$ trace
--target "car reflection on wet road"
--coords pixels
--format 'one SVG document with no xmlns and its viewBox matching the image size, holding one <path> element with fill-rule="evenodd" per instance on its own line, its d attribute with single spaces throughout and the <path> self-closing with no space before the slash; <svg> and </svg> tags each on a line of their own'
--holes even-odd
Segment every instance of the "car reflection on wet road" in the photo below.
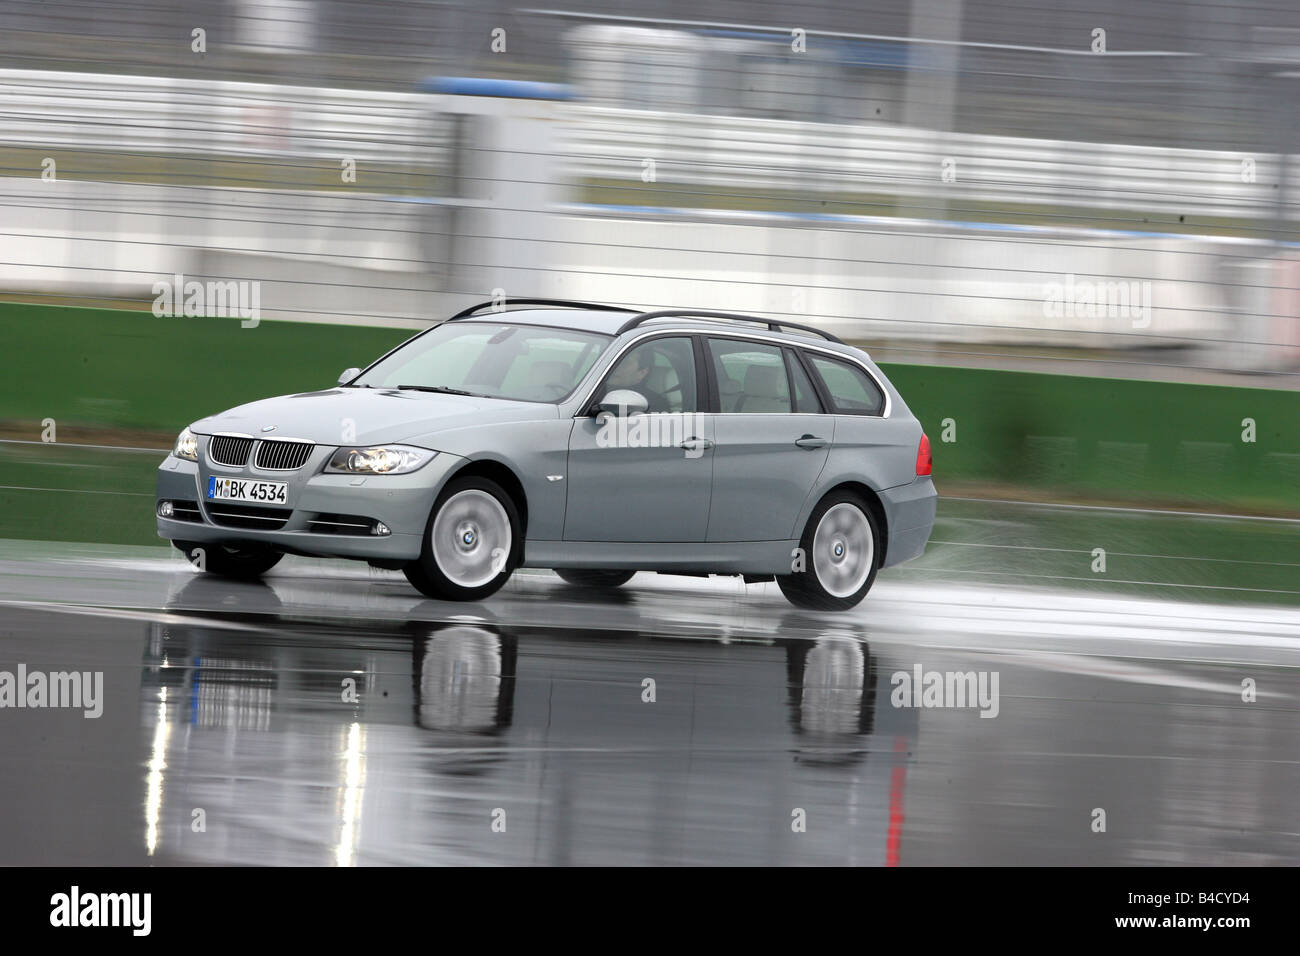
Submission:
<svg viewBox="0 0 1300 956">
<path fill-rule="evenodd" d="M 542 627 L 507 627 L 473 616 L 440 623 L 397 622 L 359 632 L 343 625 L 265 617 L 276 604 L 272 588 L 194 579 L 179 598 L 193 604 L 196 590 L 258 589 L 257 615 L 149 624 L 141 694 L 160 700 L 151 723 L 168 752 L 149 755 L 152 763 L 168 765 L 154 855 L 193 862 L 390 863 L 460 862 L 824 862 L 885 863 L 889 840 L 890 784 L 915 732 L 916 712 L 878 707 L 889 694 L 869 645 L 848 632 L 812 641 L 730 641 L 658 637 L 638 631 L 565 633 Z M 206 809 L 207 831 L 196 834 L 186 825 L 193 806 Z M 259 619 L 275 631 L 226 630 L 220 623 L 252 625 Z M 802 833 L 791 828 L 797 809 L 812 821 Z"/>
<path fill-rule="evenodd" d="M 909 591 L 901 614 L 884 586 L 872 620 L 791 612 L 775 598 L 743 601 L 706 581 L 685 590 L 651 577 L 615 595 L 594 595 L 537 574 L 496 606 L 457 606 L 422 600 L 380 577 L 279 575 L 257 584 L 222 582 L 161 561 L 167 573 L 148 577 L 167 599 L 114 608 L 9 599 L 3 667 L 96 668 L 105 671 L 105 711 L 98 721 L 66 713 L 12 711 L 1 747 L 4 862 L 323 864 L 574 864 L 1293 863 L 1299 861 L 1296 654 L 1289 617 L 1255 625 L 1266 639 L 1229 651 L 1160 646 L 1160 634 L 1194 632 L 1177 618 L 1099 623 L 1099 607 L 1071 612 L 1063 600 L 1046 599 L 1059 636 L 1032 642 L 989 638 L 987 620 L 918 635 L 905 622 L 957 597 L 935 586 L 929 607 Z M 995 676 L 999 699 L 986 720 L 976 702 L 899 693 L 918 668 L 927 673 Z M 103 581 L 141 570 L 100 565 Z M 1257 701 L 1242 701 L 1242 679 L 1255 681 Z"/>
</svg>

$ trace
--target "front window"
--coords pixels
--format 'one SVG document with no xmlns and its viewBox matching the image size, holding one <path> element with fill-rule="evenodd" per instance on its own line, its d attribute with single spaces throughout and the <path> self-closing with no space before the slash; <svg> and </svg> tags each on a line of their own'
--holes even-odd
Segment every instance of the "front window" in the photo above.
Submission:
<svg viewBox="0 0 1300 956">
<path fill-rule="evenodd" d="M 697 391 L 693 342 L 689 337 L 654 338 L 630 349 L 611 370 L 606 378 L 601 394 L 614 390 L 625 389 L 640 393 L 646 400 L 648 413 L 695 413 L 697 409 Z"/>
<path fill-rule="evenodd" d="M 538 402 L 557 403 L 570 395 L 611 341 L 611 336 L 573 330 L 480 322 L 446 322 L 385 358 L 354 381 L 351 385 L 384 388 L 408 387 L 422 389 L 457 391 L 485 397 Z"/>
</svg>

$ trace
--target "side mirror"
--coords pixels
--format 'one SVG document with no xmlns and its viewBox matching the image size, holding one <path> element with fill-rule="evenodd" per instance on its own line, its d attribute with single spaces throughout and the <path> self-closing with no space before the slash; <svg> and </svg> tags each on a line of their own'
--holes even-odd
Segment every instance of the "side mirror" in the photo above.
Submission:
<svg viewBox="0 0 1300 956">
<path fill-rule="evenodd" d="M 345 369 L 338 378 L 338 384 L 341 385 L 352 380 L 354 378 L 360 374 L 360 369 L 355 367 Z"/>
<path fill-rule="evenodd" d="M 599 412 L 607 413 L 615 417 L 628 417 L 644 413 L 648 406 L 648 401 L 645 396 L 635 391 L 627 389 L 616 389 L 605 394 L 596 407 Z"/>
</svg>

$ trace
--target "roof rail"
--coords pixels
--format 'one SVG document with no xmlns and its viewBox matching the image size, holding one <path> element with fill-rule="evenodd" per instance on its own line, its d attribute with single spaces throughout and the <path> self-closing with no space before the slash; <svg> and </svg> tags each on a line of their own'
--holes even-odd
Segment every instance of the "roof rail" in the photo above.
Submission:
<svg viewBox="0 0 1300 956">
<path fill-rule="evenodd" d="M 467 308 L 450 317 L 447 321 L 470 317 L 486 309 L 501 311 L 513 306 L 544 306 L 565 307 L 591 310 L 636 313 L 640 310 L 597 303 L 541 298 L 506 298 L 499 300 L 488 300 Z"/>
<path fill-rule="evenodd" d="M 746 315 L 722 312 L 694 310 L 665 310 L 642 313 L 624 323 L 618 330 L 617 334 L 621 334 L 648 321 L 661 318 L 678 317 L 716 318 L 761 324 L 766 326 L 771 331 L 778 332 L 785 328 L 798 330 L 820 336 L 829 341 L 842 344 L 842 340 L 830 333 L 813 327 L 783 320 L 771 320 Z"/>
</svg>

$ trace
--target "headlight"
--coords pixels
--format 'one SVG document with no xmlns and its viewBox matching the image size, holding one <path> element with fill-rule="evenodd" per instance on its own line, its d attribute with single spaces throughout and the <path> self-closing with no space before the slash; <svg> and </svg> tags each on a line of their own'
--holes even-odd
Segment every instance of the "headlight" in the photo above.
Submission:
<svg viewBox="0 0 1300 956">
<path fill-rule="evenodd" d="M 179 435 L 174 446 L 173 453 L 175 457 L 193 461 L 197 461 L 197 439 L 187 426 Z"/>
<path fill-rule="evenodd" d="M 325 472 L 357 474 L 403 474 L 413 472 L 428 463 L 437 453 L 429 450 L 401 445 L 370 447 L 341 447 L 332 455 Z"/>
</svg>

